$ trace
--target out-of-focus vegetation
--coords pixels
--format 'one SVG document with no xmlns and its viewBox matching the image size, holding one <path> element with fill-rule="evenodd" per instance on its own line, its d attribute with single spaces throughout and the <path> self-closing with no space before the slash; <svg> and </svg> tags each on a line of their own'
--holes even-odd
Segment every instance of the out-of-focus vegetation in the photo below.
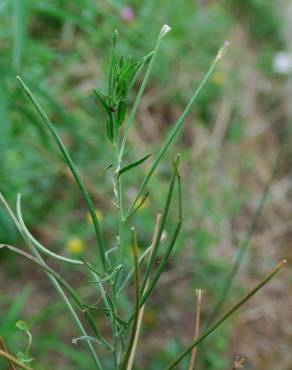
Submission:
<svg viewBox="0 0 292 370">
<path fill-rule="evenodd" d="M 0 4 L 0 191 L 14 204 L 18 192 L 22 194 L 25 220 L 38 238 L 52 250 L 68 256 L 78 253 L 89 258 L 93 243 L 92 224 L 75 185 L 54 144 L 44 131 L 38 117 L 20 90 L 15 77 L 21 75 L 41 101 L 79 168 L 92 196 L 108 243 L 112 243 L 117 221 L 112 217 L 113 201 L 111 178 L 101 171 L 112 162 L 111 150 L 106 140 L 105 115 L 91 92 L 95 88 L 105 89 L 111 31 L 118 28 L 120 36 L 119 50 L 138 58 L 151 51 L 162 24 L 168 23 L 172 28 L 171 36 L 164 42 L 129 138 L 130 148 L 126 154 L 129 162 L 150 152 L 156 152 L 169 128 L 179 115 L 225 39 L 231 40 L 231 51 L 217 69 L 200 95 L 176 146 L 168 152 L 151 183 L 152 192 L 140 211 L 135 225 L 141 251 L 149 245 L 156 212 L 161 211 L 168 184 L 169 164 L 176 153 L 181 152 L 184 190 L 185 222 L 175 253 L 161 282 L 159 291 L 146 311 L 141 350 L 138 354 L 141 369 L 159 370 L 191 338 L 195 288 L 205 289 L 203 319 L 208 316 L 221 291 L 224 279 L 234 260 L 236 248 L 248 227 L 264 185 L 269 179 L 270 168 L 289 122 L 285 107 L 282 88 L 285 78 L 276 74 L 273 65 L 274 55 L 286 48 L 283 36 L 283 18 L 277 2 L 261 0 L 231 1 L 155 1 L 151 0 L 126 2 L 114 0 L 95 1 L 87 0 L 2 0 Z M 21 318 L 28 322 L 34 338 L 32 352 L 37 369 L 89 369 L 91 365 L 86 353 L 78 351 L 70 343 L 75 334 L 61 304 L 57 302 L 41 272 L 13 256 L 1 253 L 0 334 L 15 352 L 25 346 L 14 324 Z M 231 360 L 231 335 L 233 326 L 232 322 L 222 328 L 198 349 L 198 369 L 227 369 Z M 17 232 L 1 207 L 0 212 L 0 242 L 21 243 Z M 133 197 L 147 167 L 146 163 L 134 178 L 126 179 L 129 201 Z M 246 282 L 238 279 L 230 297 L 235 298 Z M 278 255 L 268 254 L 261 259 L 268 267 Z M 67 270 L 67 277 L 77 283 L 82 277 Z M 88 294 L 86 286 L 82 284 L 83 294 Z"/>
</svg>

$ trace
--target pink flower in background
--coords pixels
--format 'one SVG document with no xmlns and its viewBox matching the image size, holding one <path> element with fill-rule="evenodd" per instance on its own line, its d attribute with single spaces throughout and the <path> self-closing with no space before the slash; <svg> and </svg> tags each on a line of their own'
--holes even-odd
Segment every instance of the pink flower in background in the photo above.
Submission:
<svg viewBox="0 0 292 370">
<path fill-rule="evenodd" d="M 125 6 L 125 7 L 121 9 L 120 15 L 123 21 L 128 22 L 132 22 L 134 19 L 134 12 L 131 6 Z"/>
</svg>

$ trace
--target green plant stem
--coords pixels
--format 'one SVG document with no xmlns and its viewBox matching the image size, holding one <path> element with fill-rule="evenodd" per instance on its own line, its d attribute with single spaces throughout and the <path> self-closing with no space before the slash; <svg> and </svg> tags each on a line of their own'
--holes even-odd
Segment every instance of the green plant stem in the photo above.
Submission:
<svg viewBox="0 0 292 370">
<path fill-rule="evenodd" d="M 139 313 L 140 309 L 140 273 L 139 269 L 138 250 L 136 235 L 135 230 L 132 226 L 131 230 L 132 232 L 132 249 L 134 262 L 135 272 L 135 306 L 134 317 L 131 335 L 127 349 L 121 366 L 121 370 L 129 370 L 128 366 L 128 362 L 130 357 L 135 340 L 137 330 L 138 326 Z"/>
<path fill-rule="evenodd" d="M 124 154 L 125 147 L 128 136 L 129 130 L 132 125 L 139 105 L 143 94 L 148 82 L 156 60 L 160 47 L 163 38 L 160 33 L 158 37 L 155 48 L 152 54 L 150 52 L 150 62 L 145 75 L 138 93 L 134 102 L 134 104 L 128 119 L 126 123 L 124 132 L 119 153 L 119 157 L 117 171 L 117 172 L 121 169 L 122 158 Z M 138 71 L 139 72 L 148 60 L 149 56 L 144 57 L 144 62 Z"/>
<path fill-rule="evenodd" d="M 25 331 L 28 337 L 28 343 L 25 351 L 25 355 L 27 356 L 29 355 L 30 347 L 31 349 L 32 340 L 32 336 L 29 330 L 27 330 Z"/>
<path fill-rule="evenodd" d="M 138 314 L 137 327 L 136 332 L 131 351 L 128 362 L 128 366 L 127 370 L 132 370 L 133 365 L 136 352 L 140 333 L 141 328 L 142 324 L 145 307 L 145 304 L 141 306 L 141 307 Z M 151 246 L 149 248 L 152 253 L 153 250 L 153 246 L 155 243 L 158 236 L 158 232 L 160 220 L 161 218 L 161 214 L 157 213 L 156 218 Z M 145 290 L 147 290 L 149 281 L 149 278 L 146 283 Z M 141 289 L 140 294 L 141 297 L 143 293 Z M 139 261 L 139 267 L 140 265 L 140 259 Z"/>
<path fill-rule="evenodd" d="M 49 279 L 59 295 L 64 302 L 70 313 L 73 319 L 80 331 L 83 336 L 89 337 L 84 327 L 71 303 L 64 291 L 56 279 L 48 273 L 46 272 L 48 279 Z M 0 192 L 0 200 L 4 206 L 8 214 L 31 251 L 40 262 L 44 263 L 43 259 L 35 248 L 31 243 L 25 236 L 22 229 L 20 224 L 14 214 L 12 210 L 2 194 Z M 97 354 L 91 342 L 92 341 L 87 340 L 86 342 L 96 367 L 99 370 L 103 370 L 101 363 Z"/>
<path fill-rule="evenodd" d="M 133 277 L 136 269 L 132 268 L 126 277 L 121 284 L 118 291 L 118 295 L 120 295 L 127 286 Z M 153 244 L 151 244 L 143 253 L 139 258 L 139 266 L 141 266 L 143 262 L 148 255 L 153 249 Z"/>
<path fill-rule="evenodd" d="M 65 147 L 62 141 L 50 120 L 41 106 L 28 87 L 20 77 L 21 76 L 17 76 L 17 80 L 19 81 L 20 85 L 30 100 L 44 122 L 56 143 L 60 150 L 75 180 L 79 187 L 81 193 L 87 206 L 92 219 L 98 244 L 99 253 L 102 265 L 104 272 L 107 272 L 106 266 L 105 251 L 104 244 L 99 223 L 96 214 L 94 206 L 90 196 L 87 190 L 69 153 Z"/>
<path fill-rule="evenodd" d="M 144 190 L 152 176 L 152 175 L 159 163 L 161 159 L 170 145 L 174 140 L 181 128 L 185 120 L 191 109 L 193 104 L 214 70 L 217 63 L 221 58 L 217 55 L 206 74 L 196 90 L 187 105 L 183 112 L 170 132 L 166 140 L 156 156 L 153 163 L 148 172 L 142 183 L 134 200 L 129 209 L 124 216 L 126 220 L 133 211 L 138 200 L 142 194 Z"/>
<path fill-rule="evenodd" d="M 174 361 L 173 361 L 167 366 L 166 366 L 164 370 L 174 369 L 177 364 L 197 346 L 206 338 L 218 327 L 224 322 L 236 311 L 247 301 L 256 293 L 275 276 L 282 267 L 287 263 L 285 259 L 278 264 L 274 270 L 270 273 L 253 289 L 249 292 L 225 314 L 216 322 L 208 329 L 196 340 L 192 343 L 176 357 Z"/>
<path fill-rule="evenodd" d="M 38 250 L 42 252 L 48 256 L 67 263 L 78 265 L 82 265 L 85 264 L 81 261 L 74 259 L 64 257 L 57 254 L 51 251 L 44 246 L 33 237 L 27 228 L 25 224 L 22 216 L 21 205 L 21 199 L 20 194 L 18 194 L 17 201 L 17 216 L 22 229 L 24 234 Z"/>
</svg>

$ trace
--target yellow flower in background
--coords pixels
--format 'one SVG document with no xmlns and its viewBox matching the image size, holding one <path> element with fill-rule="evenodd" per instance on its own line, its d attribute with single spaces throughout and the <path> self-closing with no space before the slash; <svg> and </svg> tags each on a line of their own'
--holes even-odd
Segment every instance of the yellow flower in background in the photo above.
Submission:
<svg viewBox="0 0 292 370">
<path fill-rule="evenodd" d="M 77 237 L 73 237 L 69 239 L 68 239 L 66 243 L 66 247 L 69 252 L 73 254 L 80 254 L 84 251 L 85 247 L 85 245 L 83 240 Z"/>
<path fill-rule="evenodd" d="M 100 222 L 103 218 L 103 215 L 101 211 L 97 209 L 95 209 L 95 213 L 98 221 Z M 86 220 L 88 224 L 92 225 L 93 223 L 92 218 L 89 212 L 88 212 L 86 216 Z"/>
<path fill-rule="evenodd" d="M 157 315 L 156 311 L 150 308 L 145 312 L 143 322 L 144 320 L 144 325 L 149 328 L 155 326 L 156 322 Z"/>
<path fill-rule="evenodd" d="M 217 71 L 213 74 L 213 78 L 212 79 L 215 84 L 219 85 L 223 85 L 225 81 L 225 77 L 224 73 L 220 72 L 221 71 Z"/>
</svg>

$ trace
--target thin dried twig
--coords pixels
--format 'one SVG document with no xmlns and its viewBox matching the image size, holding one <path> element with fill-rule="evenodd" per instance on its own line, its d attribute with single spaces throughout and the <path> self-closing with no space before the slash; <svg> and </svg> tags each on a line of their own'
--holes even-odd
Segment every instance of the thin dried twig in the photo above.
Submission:
<svg viewBox="0 0 292 370">
<path fill-rule="evenodd" d="M 240 358 L 239 356 L 236 356 L 236 358 L 234 362 L 231 370 L 236 370 L 241 369 L 243 368 L 243 364 L 245 360 L 244 358 Z"/>
<path fill-rule="evenodd" d="M 4 352 L 8 353 L 8 351 L 6 347 L 5 343 L 2 337 L 0 335 L 0 347 Z M 8 359 L 7 359 L 8 361 L 10 370 L 16 370 L 16 368 L 13 363 L 14 362 L 12 362 Z"/>
<path fill-rule="evenodd" d="M 10 362 L 16 365 L 20 368 L 26 370 L 33 370 L 33 369 L 25 364 L 24 364 L 8 353 L 2 350 L 0 350 L 0 357 L 4 357 L 5 358 Z"/>
<path fill-rule="evenodd" d="M 200 320 L 201 308 L 202 296 L 203 292 L 201 289 L 197 289 L 196 292 L 197 301 L 196 305 L 195 322 L 195 327 L 193 340 L 195 341 L 198 339 L 200 331 Z M 189 366 L 189 370 L 194 370 L 195 366 L 196 355 L 197 349 L 195 346 L 192 352 Z"/>
</svg>

